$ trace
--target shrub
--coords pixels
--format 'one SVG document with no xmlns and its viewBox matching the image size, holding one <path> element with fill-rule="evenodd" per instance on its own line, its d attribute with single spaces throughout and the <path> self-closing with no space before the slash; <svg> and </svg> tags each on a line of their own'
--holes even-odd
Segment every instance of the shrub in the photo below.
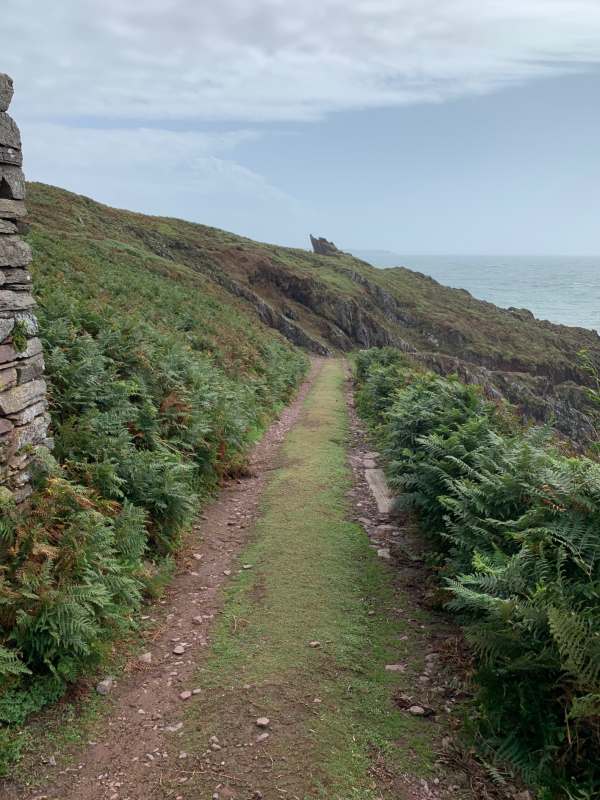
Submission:
<svg viewBox="0 0 600 800">
<path fill-rule="evenodd" d="M 386 389 L 387 400 L 371 421 L 384 445 L 390 482 L 400 495 L 399 503 L 413 510 L 443 561 L 442 576 L 453 597 L 447 606 L 463 624 L 479 664 L 476 680 L 486 747 L 517 765 L 528 780 L 538 785 L 548 798 L 575 790 L 591 797 L 598 790 L 600 741 L 600 466 L 593 458 L 565 456 L 548 430 L 523 430 L 507 410 L 487 403 L 478 390 L 457 380 L 403 370 L 396 389 Z M 378 381 L 369 377 L 382 368 L 376 352 L 370 354 L 367 369 L 357 375 L 360 392 L 377 392 Z"/>
<path fill-rule="evenodd" d="M 0 723 L 20 723 L 30 713 L 57 698 L 84 667 L 98 660 L 107 640 L 136 625 L 136 613 L 145 594 L 154 595 L 165 581 L 180 537 L 199 508 L 226 476 L 242 469 L 251 444 L 299 383 L 309 361 L 304 354 L 199 289 L 192 273 L 166 275 L 136 261 L 126 270 L 119 260 L 94 243 L 84 260 L 78 261 L 79 237 L 70 242 L 38 236 L 33 243 L 46 257 L 36 262 L 40 334 L 44 347 L 55 448 L 53 457 L 37 458 L 34 494 L 28 511 L 14 509 L 8 496 L 0 495 Z"/>
</svg>

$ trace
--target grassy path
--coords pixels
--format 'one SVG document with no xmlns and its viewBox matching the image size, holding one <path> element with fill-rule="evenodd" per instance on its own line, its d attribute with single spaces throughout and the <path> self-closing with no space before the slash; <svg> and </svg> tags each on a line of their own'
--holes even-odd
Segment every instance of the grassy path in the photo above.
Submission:
<svg viewBox="0 0 600 800">
<path fill-rule="evenodd" d="M 391 698 L 399 675 L 385 671 L 385 665 L 397 661 L 399 642 L 406 639 L 406 624 L 398 615 L 386 613 L 398 599 L 392 589 L 389 569 L 377 559 L 362 528 L 350 521 L 347 494 L 352 481 L 346 458 L 348 419 L 343 389 L 344 369 L 340 361 L 326 362 L 305 404 L 301 418 L 285 442 L 279 467 L 274 471 L 264 495 L 255 534 L 240 563 L 245 567 L 229 588 L 225 607 L 214 632 L 212 653 L 199 670 L 196 684 L 202 690 L 189 707 L 188 720 L 195 733 L 184 744 L 196 765 L 178 790 L 178 797 L 303 798 L 325 797 L 337 800 L 416 796 L 399 792 L 398 778 L 405 770 L 427 776 L 432 764 L 431 737 L 423 721 L 397 712 Z M 255 725 L 258 717 L 269 717 L 268 737 Z"/>
</svg>

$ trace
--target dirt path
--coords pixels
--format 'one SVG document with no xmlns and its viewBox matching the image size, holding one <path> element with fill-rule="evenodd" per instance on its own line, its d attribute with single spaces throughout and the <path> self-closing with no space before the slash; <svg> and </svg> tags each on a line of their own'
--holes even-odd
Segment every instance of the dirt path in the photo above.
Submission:
<svg viewBox="0 0 600 800">
<path fill-rule="evenodd" d="M 2 800 L 255 800 L 327 798 L 331 800 L 480 800 L 490 797 L 484 785 L 451 770 L 438 754 L 451 743 L 459 682 L 444 664 L 458 637 L 450 625 L 423 609 L 424 575 L 417 542 L 406 523 L 380 514 L 364 476 L 377 460 L 354 413 L 343 362 L 317 361 L 299 395 L 257 447 L 253 456 L 253 477 L 227 487 L 194 528 L 177 575 L 158 611 L 153 610 L 154 632 L 146 647 L 152 662 L 133 661 L 107 699 L 111 710 L 98 723 L 92 742 L 75 752 L 75 762 L 67 762 L 61 752 L 47 751 L 51 761 L 31 788 L 7 786 Z M 400 557 L 392 568 L 388 562 L 388 549 Z"/>
<path fill-rule="evenodd" d="M 169 758 L 178 757 L 173 748 L 174 735 L 180 727 L 185 701 L 180 699 L 180 693 L 194 690 L 193 677 L 207 647 L 210 627 L 222 604 L 221 588 L 234 569 L 234 562 L 247 540 L 257 513 L 260 497 L 285 436 L 297 422 L 305 399 L 323 366 L 322 359 L 314 359 L 309 375 L 294 400 L 271 426 L 254 449 L 250 461 L 249 477 L 231 483 L 221 491 L 217 500 L 205 509 L 193 528 L 178 559 L 177 572 L 161 603 L 150 611 L 151 634 L 144 652 L 151 654 L 151 664 L 136 659 L 129 664 L 107 699 L 111 711 L 102 735 L 78 755 L 76 765 L 62 768 L 60 754 L 46 753 L 46 759 L 52 766 L 35 777 L 35 788 L 0 785 L 1 800 L 24 800 L 31 797 L 52 800 L 93 800 L 161 797 L 162 771 L 170 768 Z M 174 652 L 175 648 L 184 648 L 181 656 Z"/>
</svg>

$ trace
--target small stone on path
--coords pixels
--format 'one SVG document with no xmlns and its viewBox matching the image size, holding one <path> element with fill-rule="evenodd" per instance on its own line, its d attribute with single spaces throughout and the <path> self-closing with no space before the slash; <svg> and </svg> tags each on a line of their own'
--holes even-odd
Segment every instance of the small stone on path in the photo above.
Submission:
<svg viewBox="0 0 600 800">
<path fill-rule="evenodd" d="M 185 647 L 182 645 L 177 645 L 172 650 L 173 654 L 178 655 L 183 655 L 185 652 Z"/>
<path fill-rule="evenodd" d="M 309 647 L 313 648 L 317 648 L 320 647 L 320 641 L 315 640 L 310 642 L 309 643 Z"/>
<path fill-rule="evenodd" d="M 265 741 L 270 737 L 270 733 L 265 732 L 256 737 L 256 743 L 261 743 Z"/>
<path fill-rule="evenodd" d="M 149 652 L 142 654 L 139 659 L 142 663 L 144 663 L 148 664 L 152 663 L 152 654 Z"/>
<path fill-rule="evenodd" d="M 265 717 L 261 717 L 257 719 L 256 720 L 256 725 L 260 728 L 266 728 L 270 725 L 270 721 L 269 718 Z"/>
<path fill-rule="evenodd" d="M 192 692 L 188 690 L 184 690 L 186 691 L 182 691 L 179 695 L 180 700 L 187 700 L 192 697 Z"/>
<path fill-rule="evenodd" d="M 426 713 L 426 709 L 421 706 L 417 705 L 413 705 L 408 709 L 410 714 L 414 715 L 415 716 L 425 716 L 427 712 Z"/>
<path fill-rule="evenodd" d="M 114 681 L 112 677 L 107 677 L 101 681 L 97 684 L 96 689 L 97 693 L 104 696 L 108 695 L 114 686 Z"/>
</svg>

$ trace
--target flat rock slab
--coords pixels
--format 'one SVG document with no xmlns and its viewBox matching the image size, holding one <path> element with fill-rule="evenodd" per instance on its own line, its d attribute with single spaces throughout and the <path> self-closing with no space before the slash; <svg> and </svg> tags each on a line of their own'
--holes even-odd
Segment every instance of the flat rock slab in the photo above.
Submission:
<svg viewBox="0 0 600 800">
<path fill-rule="evenodd" d="M 0 198 L 0 219 L 6 219 L 13 220 L 22 218 L 27 215 L 27 211 L 23 201 Z"/>
<path fill-rule="evenodd" d="M 384 515 L 391 513 L 393 506 L 394 500 L 388 488 L 384 473 L 382 469 L 366 469 L 365 472 L 366 479 L 376 502 L 379 514 Z"/>
<path fill-rule="evenodd" d="M 0 411 L 5 415 L 15 414 L 21 411 L 25 408 L 39 401 L 45 396 L 46 390 L 46 383 L 42 380 L 35 380 L 4 392 L 0 394 Z"/>
</svg>

